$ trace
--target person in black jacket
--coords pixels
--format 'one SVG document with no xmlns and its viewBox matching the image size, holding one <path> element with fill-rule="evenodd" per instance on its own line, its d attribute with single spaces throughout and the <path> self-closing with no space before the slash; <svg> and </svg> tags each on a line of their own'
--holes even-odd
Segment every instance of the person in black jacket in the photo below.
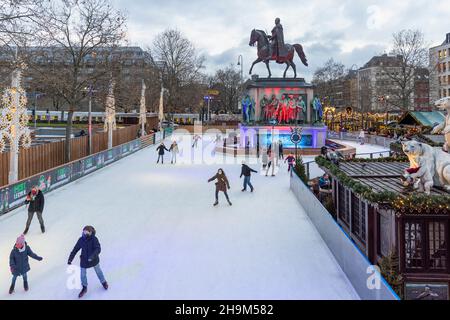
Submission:
<svg viewBox="0 0 450 320">
<path fill-rule="evenodd" d="M 162 141 L 160 145 L 157 149 L 156 149 L 158 153 L 158 158 L 157 162 L 158 164 L 161 158 L 161 163 L 163 164 L 165 151 L 169 151 L 166 147 Z"/>
<path fill-rule="evenodd" d="M 249 186 L 250 186 L 252 193 L 254 190 L 254 188 L 250 181 L 251 177 L 251 172 L 257 173 L 258 172 L 252 169 L 247 165 L 246 164 L 244 160 L 242 163 L 242 168 L 240 177 L 241 179 L 243 175 L 244 177 L 244 182 L 242 192 L 246 191 L 248 185 Z"/>
<path fill-rule="evenodd" d="M 30 270 L 29 257 L 42 262 L 43 258 L 35 254 L 28 245 L 25 241 L 24 235 L 22 235 L 16 239 L 16 243 L 10 254 L 9 260 L 10 268 L 11 272 L 13 276 L 11 285 L 9 290 L 9 294 L 13 294 L 17 277 L 22 276 L 24 283 L 24 290 L 27 291 L 29 290 L 27 274 Z"/>
<path fill-rule="evenodd" d="M 45 200 L 42 191 L 35 186 L 28 194 L 26 198 L 25 204 L 28 204 L 28 218 L 26 223 L 26 227 L 23 234 L 25 235 L 27 234 L 34 215 L 36 213 L 39 221 L 42 233 L 45 233 L 45 228 L 43 219 L 42 215 L 44 208 L 44 204 Z"/>
<path fill-rule="evenodd" d="M 100 262 L 99 255 L 101 251 L 101 247 L 99 241 L 96 236 L 96 232 L 93 226 L 87 226 L 83 228 L 83 232 L 82 237 L 80 237 L 75 246 L 70 254 L 68 261 L 68 263 L 70 266 L 77 252 L 81 250 L 80 260 L 82 289 L 79 294 L 79 298 L 83 297 L 87 291 L 87 269 L 94 268 L 95 271 L 104 289 L 107 290 L 108 288 L 108 284 L 106 280 L 100 267 Z"/>
<path fill-rule="evenodd" d="M 280 160 L 284 160 L 284 147 L 282 142 L 280 139 L 279 143 L 278 148 L 279 146 L 279 158 Z"/>
</svg>

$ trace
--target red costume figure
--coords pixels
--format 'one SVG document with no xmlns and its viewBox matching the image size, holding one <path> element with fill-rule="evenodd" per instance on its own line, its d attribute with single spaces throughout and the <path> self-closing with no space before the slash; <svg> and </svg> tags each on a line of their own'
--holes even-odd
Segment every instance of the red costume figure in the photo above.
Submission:
<svg viewBox="0 0 450 320">
<path fill-rule="evenodd" d="M 279 101 L 276 97 L 276 95 L 272 95 L 272 98 L 270 103 L 268 107 L 268 119 L 271 120 L 277 118 L 277 114 L 279 105 Z"/>
<path fill-rule="evenodd" d="M 281 123 L 286 123 L 288 118 L 288 105 L 289 101 L 287 97 L 288 96 L 283 96 L 283 97 L 280 103 L 278 113 L 278 122 Z"/>
<path fill-rule="evenodd" d="M 288 117 L 288 122 L 295 121 L 297 117 L 297 113 L 296 100 L 291 96 L 289 100 L 288 107 L 289 105 Z"/>
</svg>

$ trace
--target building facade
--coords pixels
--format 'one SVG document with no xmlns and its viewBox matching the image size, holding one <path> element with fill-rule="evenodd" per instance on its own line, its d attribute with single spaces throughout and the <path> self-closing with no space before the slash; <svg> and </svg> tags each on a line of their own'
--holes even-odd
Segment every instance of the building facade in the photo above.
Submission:
<svg viewBox="0 0 450 320">
<path fill-rule="evenodd" d="M 435 101 L 445 97 L 450 97 L 450 33 L 447 33 L 445 41 L 439 46 L 431 48 L 429 52 L 430 62 L 429 71 L 430 69 L 430 96 L 432 101 Z"/>
</svg>

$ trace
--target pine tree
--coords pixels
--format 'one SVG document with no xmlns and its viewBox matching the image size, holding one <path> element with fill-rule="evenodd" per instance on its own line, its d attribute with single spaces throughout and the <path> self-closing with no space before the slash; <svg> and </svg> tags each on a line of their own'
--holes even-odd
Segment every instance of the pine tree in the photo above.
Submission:
<svg viewBox="0 0 450 320">
<path fill-rule="evenodd" d="M 399 260 L 398 256 L 396 252 L 393 252 L 388 255 L 380 260 L 378 264 L 379 265 L 381 274 L 389 284 L 399 297 L 403 298 L 403 279 L 399 272 Z"/>
<path fill-rule="evenodd" d="M 304 164 L 301 156 L 298 156 L 296 160 L 295 171 L 301 180 L 306 184 L 308 183 L 308 179 L 306 173 L 305 165 Z"/>
</svg>

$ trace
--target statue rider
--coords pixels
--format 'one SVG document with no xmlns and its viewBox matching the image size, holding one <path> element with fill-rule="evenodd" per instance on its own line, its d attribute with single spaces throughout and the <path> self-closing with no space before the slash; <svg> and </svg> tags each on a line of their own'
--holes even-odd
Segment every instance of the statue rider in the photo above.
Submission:
<svg viewBox="0 0 450 320">
<path fill-rule="evenodd" d="M 268 37 L 271 42 L 271 55 L 276 54 L 276 57 L 283 57 L 287 55 L 286 49 L 285 48 L 284 35 L 283 28 L 280 22 L 280 18 L 276 18 L 275 22 L 275 26 L 272 30 L 272 35 Z"/>
</svg>

